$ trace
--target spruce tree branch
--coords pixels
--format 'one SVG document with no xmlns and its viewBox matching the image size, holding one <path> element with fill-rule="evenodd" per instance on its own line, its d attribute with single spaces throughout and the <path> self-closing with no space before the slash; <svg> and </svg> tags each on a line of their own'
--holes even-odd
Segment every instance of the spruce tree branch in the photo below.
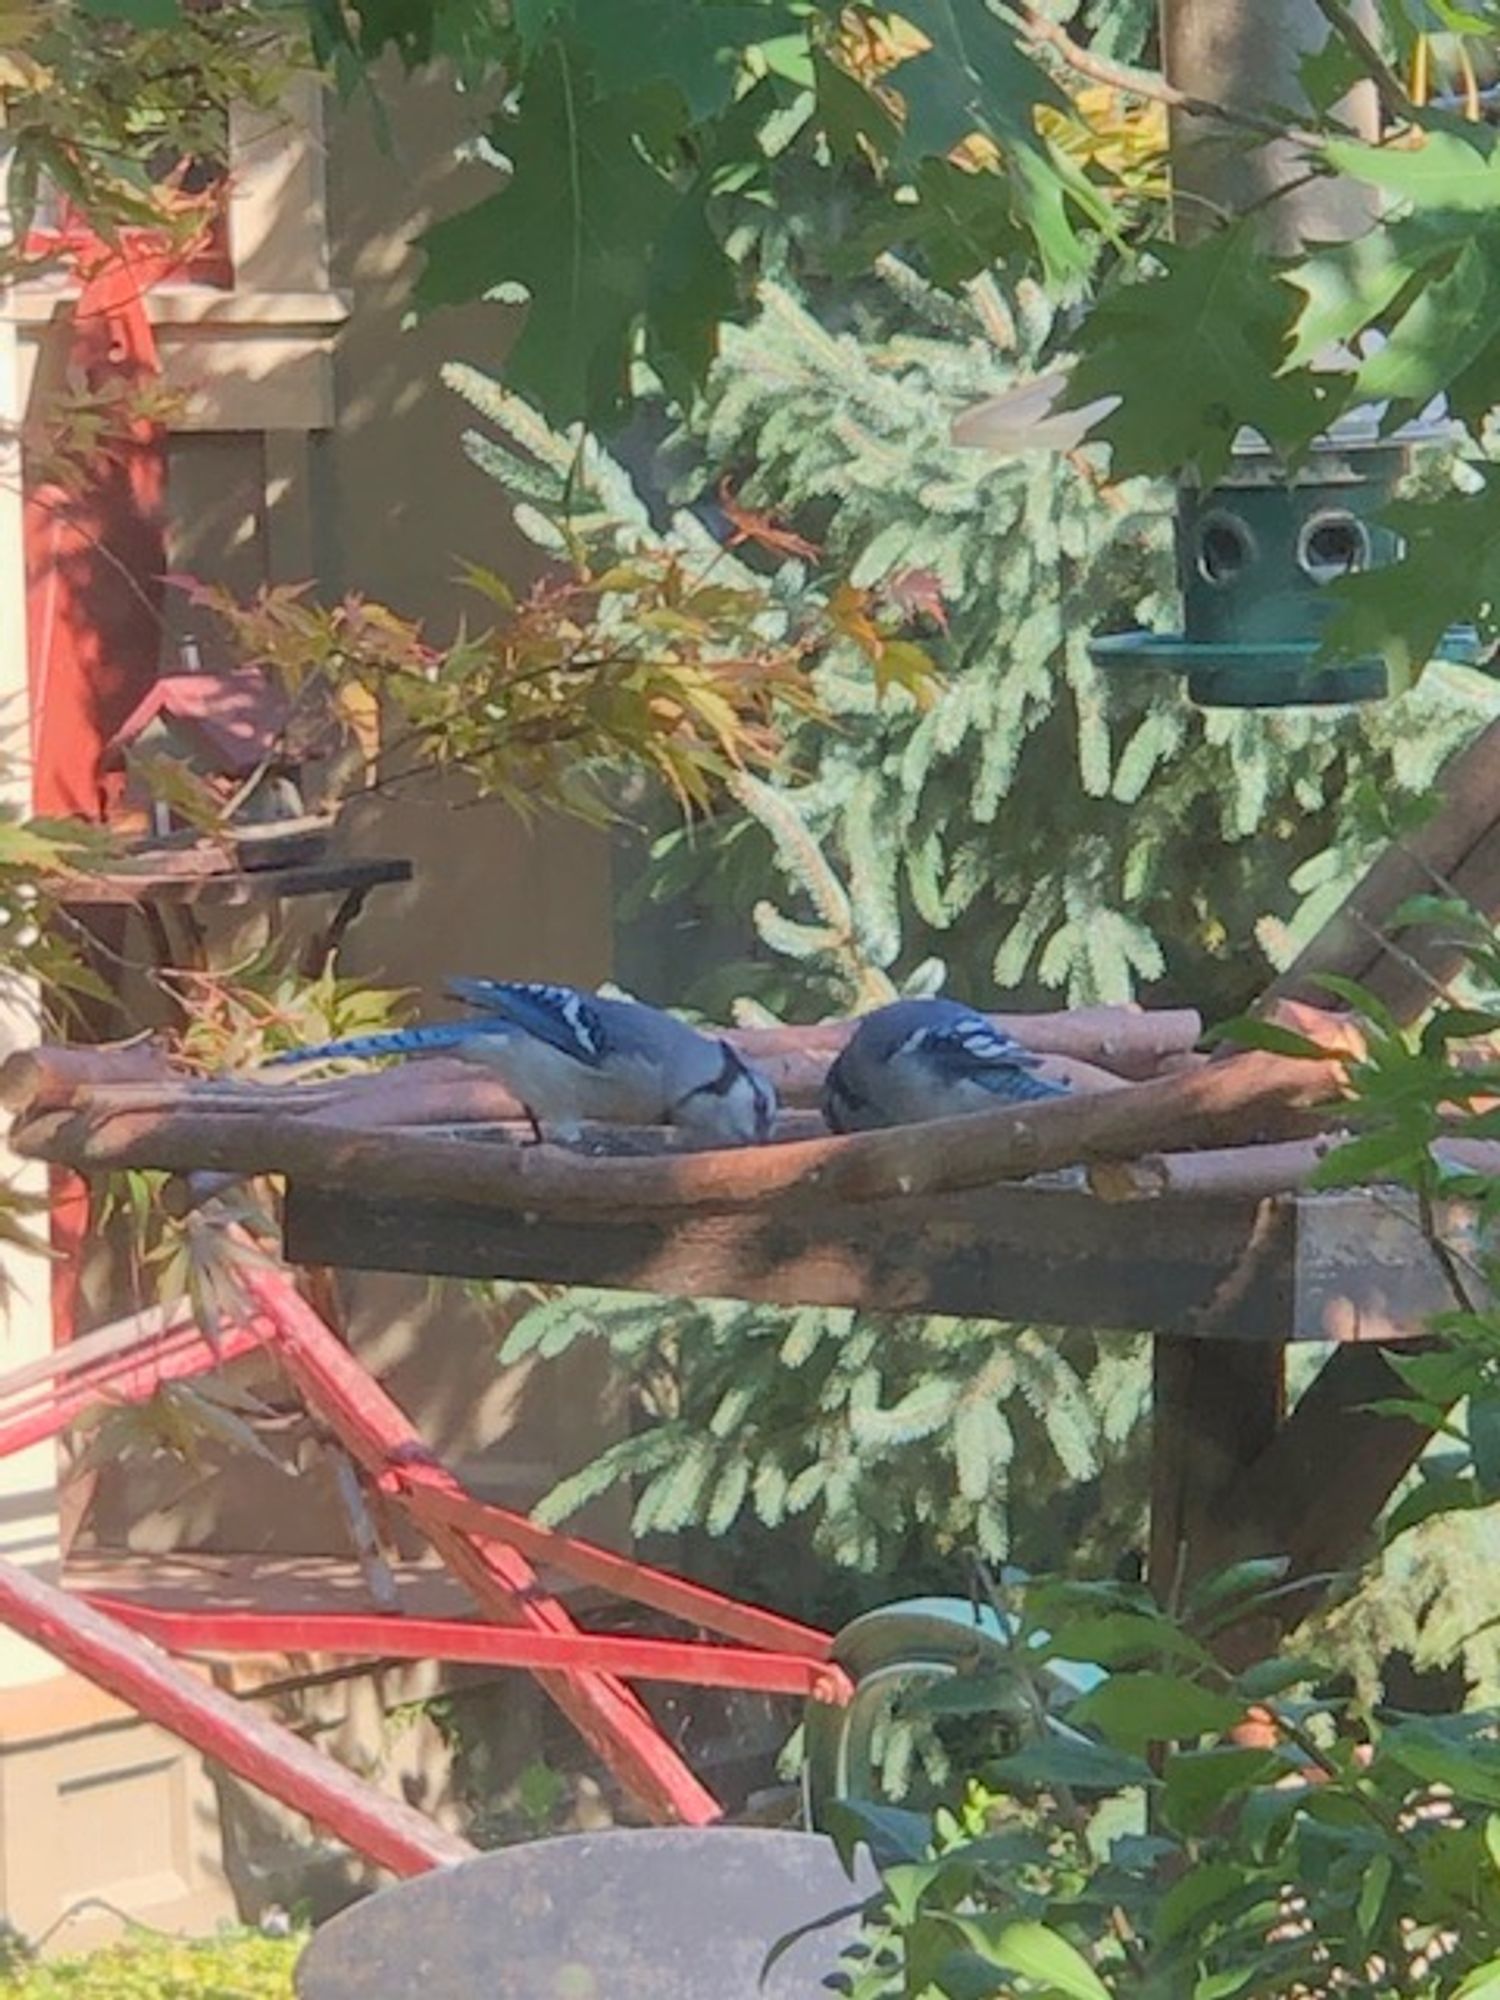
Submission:
<svg viewBox="0 0 1500 2000">
<path fill-rule="evenodd" d="M 1315 135 L 1290 127 L 1270 115 L 1201 98 L 1174 86 L 1161 73 L 1119 63 L 1101 56 L 1076 41 L 1062 25 L 1028 7 L 1019 10 L 1019 23 L 1024 39 L 1034 47 L 1048 47 L 1076 75 L 1181 112 L 1258 133 L 1266 138 L 1316 144 Z"/>
</svg>

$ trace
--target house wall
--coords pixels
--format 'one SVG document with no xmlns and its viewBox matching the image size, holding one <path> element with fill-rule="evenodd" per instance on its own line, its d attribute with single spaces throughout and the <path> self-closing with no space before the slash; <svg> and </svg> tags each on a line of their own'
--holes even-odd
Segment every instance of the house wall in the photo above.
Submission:
<svg viewBox="0 0 1500 2000">
<path fill-rule="evenodd" d="M 30 807 L 27 730 L 23 726 L 27 711 L 26 583 L 22 533 L 21 457 L 17 428 L 24 403 L 22 346 L 13 295 L 0 291 L 0 753 L 0 801 L 21 813 Z M 0 1555 L 54 1572 L 59 1554 L 55 1446 L 46 1443 L 0 1461 Z M 52 1340 L 49 1267 L 43 1252 L 12 1240 L 0 1242 L 0 1369 L 9 1370 L 47 1354 Z M 56 1670 L 50 1658 L 0 1627 L 0 1691 L 51 1678 Z M 36 1039 L 36 995 L 8 982 L 0 998 L 0 1058 Z M 0 1178 L 8 1192 L 34 1200 L 46 1192 L 46 1171 L 11 1154 L 0 1138 Z"/>
<path fill-rule="evenodd" d="M 241 135 L 242 154 L 261 160 L 261 177 L 245 171 L 231 224 L 237 276 L 269 310 L 271 327 L 249 327 L 248 307 L 172 300 L 160 330 L 170 372 L 189 395 L 189 421 L 171 439 L 169 567 L 250 593 L 261 583 L 315 579 L 324 596 L 349 591 L 381 599 L 443 640 L 484 606 L 464 602 L 452 579 L 466 557 L 522 582 L 539 571 L 535 551 L 515 532 L 501 491 L 463 457 L 460 436 L 472 414 L 437 378 L 448 358 L 499 367 L 494 308 L 456 309 L 410 324 L 417 235 L 436 212 L 462 199 L 466 175 L 452 160 L 451 93 L 383 75 L 384 135 L 364 104 L 328 113 L 306 101 L 300 125 Z M 502 807 L 474 802 L 463 783 L 435 775 L 352 803 L 339 834 L 346 853 L 410 858 L 413 881 L 374 892 L 343 945 L 341 973 L 414 990 L 422 1007 L 442 1007 L 441 979 L 451 972 L 598 981 L 611 970 L 610 844 L 597 833 L 556 817 L 527 824 Z M 496 1365 L 504 1321 L 454 1288 L 352 1274 L 342 1285 L 351 1334 L 433 1443 L 492 1496 L 525 1504 L 617 1431 L 619 1402 L 596 1356 L 548 1369 L 544 1384 Z M 207 1492 L 152 1467 L 111 1468 L 99 1483 L 91 1517 L 100 1540 L 159 1548 L 175 1526 L 184 1546 L 294 1553 L 341 1544 L 337 1515 L 252 1465 L 228 1466 Z M 201 621 L 174 595 L 162 648 L 165 662 Z M 98 1319 L 119 1313 L 122 1303 L 96 1282 L 91 1303 Z M 327 203 L 326 253 L 314 227 L 288 228 L 288 217 L 316 216 Z M 600 1534 L 622 1527 L 617 1508 L 590 1522 Z M 241 946 L 262 935 L 260 917 L 240 927 Z M 255 426 L 263 402 L 277 428 Z"/>
<path fill-rule="evenodd" d="M 323 592 L 360 591 L 449 636 L 465 610 L 451 579 L 464 556 L 524 580 L 536 563 L 510 524 L 500 492 L 461 456 L 465 409 L 436 379 L 449 357 L 496 366 L 494 310 L 458 311 L 406 326 L 416 232 L 460 195 L 447 90 L 381 79 L 392 144 L 383 149 L 365 106 L 331 114 L 307 95 L 290 118 L 240 130 L 230 229 L 237 279 L 232 293 L 187 283 L 151 300 L 166 375 L 186 399 L 170 445 L 168 566 L 250 592 L 262 582 L 314 580 Z M 434 776 L 392 797 L 357 800 L 341 832 L 347 852 L 407 856 L 415 869 L 410 885 L 377 891 L 347 936 L 339 967 L 348 976 L 415 988 L 424 1006 L 437 1004 L 448 971 L 597 981 L 610 970 L 609 843 L 571 823 L 527 825 Z M 435 1445 L 485 1495 L 525 1504 L 618 1431 L 618 1393 L 597 1357 L 533 1374 L 497 1366 L 504 1321 L 496 1309 L 408 1281 L 351 1275 L 341 1282 L 350 1339 Z M 30 1931 L 52 1919 L 60 1890 L 9 1868 L 18 1799 L 41 1830 L 97 1769 L 101 1802 L 145 1771 L 173 1859 L 135 1891 L 112 1862 L 67 1893 L 105 1893 L 140 1915 L 197 1923 L 228 1908 L 229 1876 L 256 1862 L 201 1849 L 203 1774 L 188 1752 L 168 1772 L 149 1729 L 140 1756 L 117 1712 L 95 1716 L 92 1692 L 68 1675 L 44 1725 L 3 1690 L 52 1664 L 0 1636 L 0 1912 Z M 102 1468 L 90 1508 L 89 1536 L 102 1545 L 161 1552 L 174 1548 L 276 1553 L 345 1552 L 343 1522 L 328 1480 L 284 1477 L 241 1455 L 201 1476 L 146 1458 Z M 0 1462 L 0 1551 L 20 1535 L 41 1555 L 56 1558 L 56 1497 L 50 1449 L 41 1464 Z M 353 1687 L 338 1708 L 344 1754 L 373 1767 L 387 1751 L 384 1709 Z M 58 295 L 44 287 L 18 300 L 20 386 L 35 380 Z M 37 1303 L 8 1308 L 4 1362 L 47 1347 L 45 1274 Z M 87 1325 L 130 1309 L 117 1265 L 101 1261 L 87 1297 Z M 198 620 L 173 598 L 161 640 L 164 666 Z M 624 1538 L 624 1517 L 613 1507 L 587 1524 L 600 1539 Z M 0 480 L 0 562 L 15 548 Z M 131 1753 L 85 1750 L 102 1730 Z M 537 1701 L 518 1690 L 517 1715 L 537 1717 Z M 0 570 L 0 605 L 20 603 Z M 12 643 L 0 657 L 24 664 L 25 646 Z"/>
</svg>

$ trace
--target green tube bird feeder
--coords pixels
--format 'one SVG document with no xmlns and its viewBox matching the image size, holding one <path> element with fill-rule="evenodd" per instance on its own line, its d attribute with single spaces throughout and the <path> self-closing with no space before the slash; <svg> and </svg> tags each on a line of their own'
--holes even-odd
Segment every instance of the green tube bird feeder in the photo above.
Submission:
<svg viewBox="0 0 1500 2000">
<path fill-rule="evenodd" d="M 1447 425 L 1426 419 L 1382 436 L 1376 409 L 1350 412 L 1312 445 L 1304 463 L 1290 476 L 1257 433 L 1242 431 L 1235 443 L 1232 467 L 1209 489 L 1186 481 L 1179 489 L 1176 529 L 1177 563 L 1184 610 L 1182 633 L 1138 631 L 1097 636 L 1089 649 L 1103 669 L 1156 668 L 1184 674 L 1189 698 L 1199 705 L 1242 708 L 1345 704 L 1381 699 L 1390 693 L 1387 663 L 1380 654 L 1329 662 L 1318 658 L 1324 631 L 1336 603 L 1328 589 L 1337 579 L 1390 564 L 1401 556 L 1400 539 L 1380 518 L 1417 449 L 1443 439 Z M 1438 657 L 1469 663 L 1479 654 L 1473 629 L 1452 626 L 1439 644 Z"/>
</svg>

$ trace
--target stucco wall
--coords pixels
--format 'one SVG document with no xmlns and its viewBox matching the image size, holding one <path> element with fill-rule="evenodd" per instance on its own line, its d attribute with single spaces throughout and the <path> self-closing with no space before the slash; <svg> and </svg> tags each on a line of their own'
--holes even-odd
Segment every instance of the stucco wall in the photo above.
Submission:
<svg viewBox="0 0 1500 2000">
<path fill-rule="evenodd" d="M 460 199 L 466 171 L 453 163 L 452 94 L 390 74 L 381 79 L 389 144 L 364 104 L 325 113 L 329 283 L 349 308 L 334 347 L 330 433 L 199 431 L 175 439 L 171 461 L 172 567 L 251 589 L 258 581 L 316 577 L 324 593 L 353 590 L 388 603 L 442 638 L 484 608 L 453 585 L 461 557 L 478 560 L 520 582 L 537 572 L 535 553 L 514 530 L 501 492 L 463 457 L 459 435 L 473 414 L 437 380 L 447 358 L 499 367 L 495 308 L 457 309 L 410 324 L 410 286 L 421 259 L 412 242 L 433 214 Z M 424 1006 L 442 1007 L 440 983 L 447 972 L 555 977 L 591 985 L 611 970 L 609 842 L 569 821 L 526 825 L 501 808 L 474 804 L 460 784 L 435 778 L 353 804 L 342 833 L 349 852 L 406 855 L 416 870 L 409 886 L 377 890 L 347 937 L 340 964 L 347 975 L 415 988 Z M 523 1372 L 502 1376 L 495 1358 L 504 1323 L 457 1288 L 352 1276 L 343 1286 L 352 1335 L 435 1445 L 492 1494 L 524 1503 L 616 1431 L 619 1401 L 597 1356 L 549 1369 L 540 1393 Z M 301 1482 L 279 1482 L 261 1467 L 234 1465 L 180 1508 L 181 1539 L 196 1547 L 298 1551 L 338 1545 L 339 1525 Z M 110 1474 L 96 1500 L 97 1531 L 108 1540 L 157 1546 L 173 1533 L 170 1487 L 140 1471 Z M 620 1523 L 617 1509 L 590 1524 L 601 1534 Z M 193 621 L 175 611 L 174 634 Z"/>
</svg>

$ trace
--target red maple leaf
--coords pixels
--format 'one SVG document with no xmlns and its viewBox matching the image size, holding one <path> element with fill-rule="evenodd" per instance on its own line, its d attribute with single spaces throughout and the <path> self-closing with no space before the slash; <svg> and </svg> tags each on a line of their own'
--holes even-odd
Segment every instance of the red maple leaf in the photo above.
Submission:
<svg viewBox="0 0 1500 2000">
<path fill-rule="evenodd" d="M 776 554 L 799 557 L 812 561 L 818 560 L 822 552 L 818 546 L 789 529 L 778 527 L 769 515 L 746 508 L 735 499 L 728 476 L 720 481 L 718 492 L 719 504 L 734 530 L 727 543 L 729 549 L 749 542 Z"/>
<path fill-rule="evenodd" d="M 890 572 L 880 585 L 880 593 L 888 604 L 905 619 L 929 618 L 945 635 L 950 627 L 940 578 L 932 568 L 915 567 Z"/>
</svg>

